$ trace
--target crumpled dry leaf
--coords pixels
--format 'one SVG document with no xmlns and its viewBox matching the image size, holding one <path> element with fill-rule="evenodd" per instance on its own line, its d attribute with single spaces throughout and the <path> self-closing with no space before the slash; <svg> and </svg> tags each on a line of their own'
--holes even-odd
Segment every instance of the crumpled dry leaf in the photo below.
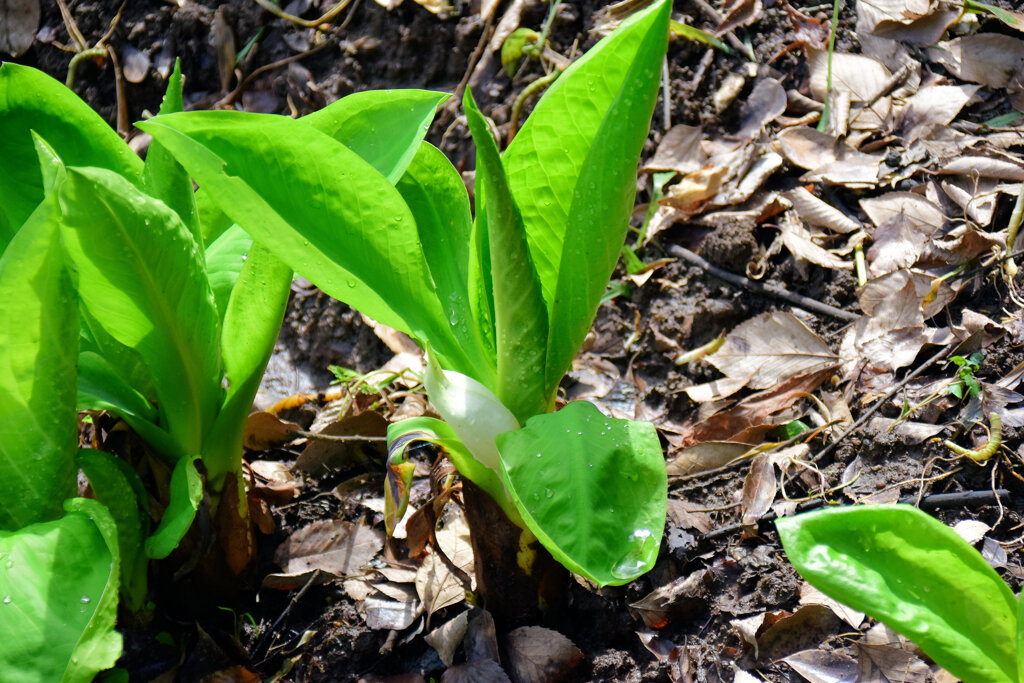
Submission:
<svg viewBox="0 0 1024 683">
<path fill-rule="evenodd" d="M 719 468 L 742 456 L 756 446 L 751 444 L 725 441 L 704 441 L 693 445 L 681 451 L 667 463 L 668 476 L 686 476 Z"/>
<path fill-rule="evenodd" d="M 742 441 L 748 443 L 759 441 L 771 428 L 790 421 L 798 416 L 797 411 L 787 411 L 795 402 L 816 389 L 836 371 L 830 367 L 819 371 L 791 378 L 772 388 L 747 397 L 728 410 L 724 410 L 687 427 L 679 437 L 679 448 L 685 448 L 697 443 L 709 441 Z"/>
<path fill-rule="evenodd" d="M 980 87 L 975 85 L 947 85 L 931 84 L 921 88 L 908 99 L 900 110 L 899 133 L 907 145 L 918 139 L 929 137 L 935 128 L 947 125 L 953 121 L 962 109 L 971 99 Z"/>
<path fill-rule="evenodd" d="M 429 615 L 443 608 L 464 601 L 466 589 L 435 552 L 427 555 L 418 571 L 415 584 L 417 592 Z M 437 540 L 442 550 L 453 563 L 471 577 L 474 575 L 473 554 L 468 526 L 463 515 L 459 513 L 447 517 L 445 526 L 436 531 Z"/>
<path fill-rule="evenodd" d="M 452 666 L 454 659 L 455 652 L 468 630 L 468 611 L 464 611 L 424 636 L 424 640 L 437 651 L 439 657 L 446 667 Z"/>
<path fill-rule="evenodd" d="M 637 612 L 648 628 L 661 628 L 669 624 L 674 617 L 679 617 L 703 609 L 707 603 L 710 578 L 707 569 L 701 569 L 680 577 L 667 584 L 659 587 L 641 599 L 629 605 L 630 609 Z"/>
<path fill-rule="evenodd" d="M 741 619 L 732 620 L 730 624 L 745 645 L 753 648 L 755 661 L 771 659 L 815 645 L 838 624 L 838 619 L 830 609 L 821 605 L 805 605 L 793 613 L 786 611 L 768 612 Z"/>
<path fill-rule="evenodd" d="M 853 609 L 837 601 L 823 593 L 805 581 L 801 584 L 800 593 L 800 604 L 814 604 L 823 605 L 829 608 L 841 619 L 855 629 L 859 628 L 865 617 L 865 613 Z"/>
<path fill-rule="evenodd" d="M 563 680 L 582 660 L 583 654 L 567 637 L 553 630 L 537 626 L 524 626 L 513 630 L 503 639 L 512 677 L 518 683 L 543 683 Z"/>
<path fill-rule="evenodd" d="M 801 220 L 813 226 L 825 227 L 839 233 L 848 234 L 861 230 L 863 226 L 855 219 L 847 215 L 814 195 L 806 187 L 800 187 L 782 194 L 783 198 L 789 201 Z"/>
<path fill-rule="evenodd" d="M 811 234 L 791 212 L 786 212 L 779 225 L 784 246 L 793 256 L 826 268 L 837 270 L 853 270 L 853 262 L 846 261 L 815 243 Z"/>
<path fill-rule="evenodd" d="M 835 98 L 846 95 L 851 104 L 863 106 L 855 108 L 849 121 L 849 128 L 857 130 L 888 130 L 891 123 L 891 99 L 886 92 L 892 87 L 892 74 L 880 61 L 864 55 L 835 52 L 832 56 L 831 68 L 832 82 L 831 96 Z M 822 102 L 828 92 L 828 52 L 807 48 L 810 73 L 810 88 L 812 96 Z"/>
<path fill-rule="evenodd" d="M 855 680 L 857 672 L 857 662 L 844 654 L 834 651 L 829 651 L 818 649 L 810 649 L 801 651 L 785 657 L 781 660 L 794 669 L 798 674 L 811 683 L 846 683 Z"/>
<path fill-rule="evenodd" d="M 722 35 L 737 28 L 750 25 L 760 18 L 763 9 L 761 0 L 729 0 L 723 8 L 723 19 L 715 31 L 715 35 Z"/>
<path fill-rule="evenodd" d="M 776 386 L 792 377 L 811 373 L 836 365 L 839 359 L 822 339 L 808 328 L 792 313 L 778 311 L 762 314 L 741 324 L 728 334 L 720 349 L 706 358 L 725 375 L 734 378 L 749 378 L 747 385 L 754 389 L 763 389 Z"/>
<path fill-rule="evenodd" d="M 355 524 L 340 520 L 322 520 L 297 530 L 276 549 L 274 560 L 284 571 L 267 575 L 263 583 L 266 587 L 290 589 L 302 586 L 314 572 L 320 572 L 318 584 L 337 577 L 348 577 L 364 574 L 367 563 L 383 548 L 385 535 L 383 531 L 360 524 Z"/>
<path fill-rule="evenodd" d="M 379 438 L 386 436 L 388 421 L 376 411 L 367 411 L 328 424 L 320 433 L 326 436 L 353 437 L 345 441 L 312 439 L 296 460 L 295 468 L 303 472 L 316 475 L 354 464 L 368 462 L 373 454 L 381 463 L 386 457 L 386 444 Z M 379 440 L 364 440 L 356 437 L 373 437 Z"/>
<path fill-rule="evenodd" d="M 933 0 L 871 0 L 871 2 L 858 2 L 858 15 L 861 20 L 858 24 L 858 31 L 866 31 L 877 37 L 903 41 L 922 46 L 932 45 L 942 37 L 948 27 L 959 17 L 961 9 L 958 3 Z"/>
<path fill-rule="evenodd" d="M 498 662 L 490 659 L 476 659 L 465 663 L 450 667 L 441 676 L 441 683 L 512 683 L 510 679 Z"/>
<path fill-rule="evenodd" d="M 756 534 L 756 528 L 758 520 L 771 509 L 772 503 L 778 490 L 778 484 L 772 459 L 767 454 L 759 454 L 753 458 L 750 469 L 743 483 L 740 502 L 741 512 L 741 523 L 747 531 Z"/>
<path fill-rule="evenodd" d="M 858 661 L 858 680 L 873 681 L 899 681 L 903 683 L 926 683 L 929 679 L 930 669 L 917 655 L 905 650 L 884 645 L 874 645 L 862 643 L 856 643 L 859 656 Z"/>
<path fill-rule="evenodd" d="M 403 630 L 411 626 L 423 612 L 423 608 L 419 601 L 403 602 L 381 597 L 369 596 L 364 602 L 367 627 L 374 630 Z"/>
<path fill-rule="evenodd" d="M 642 168 L 641 172 L 673 171 L 684 174 L 694 172 L 702 168 L 707 160 L 707 156 L 700 144 L 704 137 L 703 131 L 700 126 L 689 126 L 680 124 L 674 126 L 665 133 L 660 142 L 653 158 Z"/>
<path fill-rule="evenodd" d="M 876 187 L 883 156 L 859 152 L 840 142 L 832 135 L 808 127 L 800 126 L 781 131 L 773 143 L 781 154 L 790 162 L 810 171 L 801 179 L 808 182 L 823 182 L 855 188 L 871 188 Z"/>
<path fill-rule="evenodd" d="M 751 93 L 743 102 L 740 112 L 740 129 L 736 136 L 742 138 L 752 138 L 758 135 L 765 126 L 776 119 L 785 112 L 787 105 L 786 93 L 779 81 L 769 77 L 762 77 L 757 79 Z"/>
<path fill-rule="evenodd" d="M 879 196 L 862 199 L 860 205 L 876 227 L 873 231 L 874 242 L 867 254 L 872 275 L 877 276 L 914 265 L 921 256 L 928 241 L 946 222 L 941 208 L 923 196 L 908 192 L 891 192 Z"/>
<path fill-rule="evenodd" d="M 247 448 L 253 450 L 264 450 L 287 443 L 295 439 L 293 432 L 302 430 L 298 424 L 282 420 L 271 413 L 260 411 L 251 414 L 247 417 L 243 434 L 243 445 Z"/>
<path fill-rule="evenodd" d="M 18 57 L 32 46 L 39 24 L 41 14 L 39 0 L 0 0 L 0 53 L 5 53 L 13 57 Z"/>
<path fill-rule="evenodd" d="M 929 59 L 945 67 L 960 79 L 994 88 L 1004 88 L 1010 85 L 1024 73 L 1024 40 L 1001 34 L 991 33 L 979 33 L 941 42 L 925 51 Z"/>
</svg>

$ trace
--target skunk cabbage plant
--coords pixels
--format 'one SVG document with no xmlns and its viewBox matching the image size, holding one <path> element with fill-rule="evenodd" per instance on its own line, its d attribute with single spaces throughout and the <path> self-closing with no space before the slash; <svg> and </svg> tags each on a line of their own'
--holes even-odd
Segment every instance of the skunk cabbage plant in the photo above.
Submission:
<svg viewBox="0 0 1024 683">
<path fill-rule="evenodd" d="M 420 439 L 440 444 L 464 477 L 486 491 L 522 531 L 521 544 L 538 539 L 565 567 L 602 585 L 625 583 L 649 569 L 657 555 L 665 521 L 666 471 L 658 438 L 651 424 L 608 418 L 590 403 L 576 401 L 556 411 L 556 392 L 588 332 L 623 243 L 634 199 L 638 157 L 648 132 L 667 43 L 670 3 L 663 0 L 629 18 L 564 72 L 550 88 L 503 155 L 468 90 L 463 98 L 467 121 L 477 147 L 474 217 L 462 178 L 440 151 L 425 142 L 412 151 L 395 145 L 390 116 L 375 116 L 355 136 L 330 109 L 296 120 L 231 112 L 179 113 L 156 117 L 140 126 L 177 159 L 220 210 L 284 262 L 332 296 L 413 337 L 427 351 L 426 390 L 445 422 L 420 418 L 391 426 L 387 522 L 391 529 L 406 505 L 411 466 L 404 458 L 408 444 Z M 411 92 L 406 111 L 438 103 Z M 402 158 L 404 165 L 367 162 L 369 147 L 381 158 Z"/>
</svg>

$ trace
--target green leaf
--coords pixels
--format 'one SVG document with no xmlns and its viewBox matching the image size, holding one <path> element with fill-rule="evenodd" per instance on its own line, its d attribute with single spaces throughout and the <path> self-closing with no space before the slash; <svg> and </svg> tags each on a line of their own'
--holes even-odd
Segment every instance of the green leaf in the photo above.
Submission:
<svg viewBox="0 0 1024 683">
<path fill-rule="evenodd" d="M 807 581 L 830 596 L 877 619 L 915 642 L 931 659 L 957 677 L 972 682 L 1017 682 L 1017 602 L 1011 590 L 975 549 L 960 538 L 952 529 L 910 505 L 870 505 L 854 507 L 834 508 L 777 520 L 776 526 L 788 558 Z"/>
<path fill-rule="evenodd" d="M 470 282 L 478 283 L 478 277 L 471 276 L 471 271 L 478 268 L 470 249 L 473 229 L 468 193 L 461 177 L 443 153 L 428 143 L 422 143 L 419 151 L 403 177 L 396 185 L 414 217 L 425 259 L 436 288 L 438 298 L 456 338 L 467 347 L 482 349 L 479 353 L 491 361 L 487 367 L 477 369 L 473 377 L 486 384 L 492 384 L 495 368 L 493 339 L 485 338 L 475 312 L 479 304 L 474 305 L 473 298 L 483 296 L 477 288 L 471 293 Z"/>
<path fill-rule="evenodd" d="M 479 367 L 481 360 L 454 340 L 424 260 L 414 220 L 398 192 L 383 176 L 353 152 L 307 124 L 286 117 L 228 112 L 189 112 L 156 118 L 139 125 L 169 148 L 226 214 L 290 266 L 330 295 L 351 305 L 374 319 L 428 341 L 455 368 Z"/>
<path fill-rule="evenodd" d="M 497 442 L 501 455 L 502 477 L 528 527 L 557 560 L 570 570 L 602 585 L 625 584 L 651 569 L 657 557 L 665 524 L 667 500 L 667 477 L 664 459 L 655 429 L 650 423 L 607 418 L 589 401 L 572 401 L 558 412 L 532 417 L 522 429 L 498 435 Z"/>
<path fill-rule="evenodd" d="M 56 202 L 52 194 L 39 205 L 0 257 L 0 436 L 0 529 L 17 529 L 35 522 L 53 519 L 61 513 L 61 501 L 75 492 L 74 458 L 78 442 L 78 427 L 75 406 L 75 391 L 78 324 L 75 292 L 65 266 L 58 233 Z"/>
<path fill-rule="evenodd" d="M 464 97 L 464 107 L 470 129 L 477 147 L 477 186 L 484 197 L 482 213 L 487 228 L 490 256 L 490 269 L 493 292 L 495 335 L 497 359 L 497 395 L 522 424 L 530 416 L 543 412 L 550 407 L 544 384 L 546 347 L 548 342 L 548 327 L 538 274 L 531 257 L 519 210 L 512 196 L 493 136 L 467 87 Z"/>
<path fill-rule="evenodd" d="M 121 577 L 120 584 L 127 608 L 137 612 L 143 605 L 147 596 L 147 575 L 148 559 L 143 551 L 143 542 L 149 533 L 148 497 L 138 476 L 126 462 L 107 453 L 92 449 L 86 449 L 79 452 L 76 462 L 87 478 L 97 500 L 107 508 L 116 526 L 116 536 L 120 558 Z"/>
<path fill-rule="evenodd" d="M 389 536 L 404 515 L 407 506 L 412 473 L 405 453 L 411 448 L 422 443 L 429 443 L 439 447 L 463 477 L 467 478 L 488 493 L 502 508 L 511 520 L 521 523 L 517 510 L 511 502 L 497 473 L 477 460 L 469 451 L 449 424 L 436 418 L 418 417 L 391 423 L 388 428 L 388 460 L 387 483 L 385 489 L 385 523 Z"/>
<path fill-rule="evenodd" d="M 246 256 L 253 242 L 252 238 L 239 225 L 233 225 L 222 233 L 207 247 L 205 256 L 207 275 L 217 307 L 219 319 L 223 320 L 232 291 L 245 262 Z"/>
<path fill-rule="evenodd" d="M 638 157 L 648 133 L 666 48 L 671 4 L 664 0 L 634 15 L 572 65 L 550 87 L 503 156 L 510 189 L 521 212 L 550 319 L 549 343 L 546 364 L 548 393 L 553 393 L 584 339 L 622 247 L 634 201 Z"/>
<path fill-rule="evenodd" d="M 222 357 L 229 388 L 219 415 L 203 449 L 208 478 L 215 490 L 220 490 L 222 475 L 228 471 L 240 471 L 244 424 L 277 339 L 287 304 L 293 271 L 258 242 L 254 242 L 229 300 L 224 320 L 222 339 Z"/>
<path fill-rule="evenodd" d="M 113 521 L 103 506 L 95 501 L 74 498 L 65 504 L 66 514 L 58 520 L 30 525 L 16 532 L 0 532 L 0 665 L 5 683 L 40 683 L 89 681 L 99 671 L 113 666 L 121 652 L 121 636 L 114 629 L 117 605 L 118 559 Z"/>
<path fill-rule="evenodd" d="M 147 557 L 154 559 L 163 559 L 173 551 L 191 526 L 203 497 L 203 484 L 195 463 L 200 458 L 196 455 L 179 459 L 173 470 L 169 487 L 170 501 L 157 528 L 144 544 Z"/>
<path fill-rule="evenodd" d="M 405 89 L 401 90 L 376 90 L 354 93 L 300 119 L 343 144 L 370 164 L 393 184 L 400 179 L 415 156 L 434 116 L 438 105 L 448 98 L 447 94 L 422 90 Z"/>
<path fill-rule="evenodd" d="M 11 63 L 3 63 L 0 67 L 0 157 L 4 164 L 4 176 L 0 184 L 0 250 L 44 198 L 44 186 L 31 133 L 33 131 L 48 141 L 66 165 L 97 166 L 107 168 L 136 180 L 142 172 L 143 163 L 101 117 L 65 86 L 39 70 Z"/>
<path fill-rule="evenodd" d="M 182 221 L 189 229 L 198 243 L 203 245 L 203 237 L 192 182 L 187 173 L 168 151 L 157 141 L 152 141 L 148 149 L 142 179 L 142 186 L 146 193 L 160 200 L 177 212 Z M 168 114 L 183 111 L 183 103 L 182 80 L 180 70 L 180 60 L 176 59 L 174 69 L 168 79 L 166 92 L 159 110 L 159 114 Z"/>
<path fill-rule="evenodd" d="M 144 360 L 154 380 L 163 426 L 180 445 L 175 456 L 199 452 L 202 437 L 216 416 L 222 397 L 219 357 L 219 320 L 196 241 L 175 212 L 158 200 L 146 196 L 121 177 L 102 169 L 70 169 L 59 199 L 64 212 L 64 242 L 78 277 L 79 293 L 94 318 L 118 342 L 136 350 Z"/>
</svg>

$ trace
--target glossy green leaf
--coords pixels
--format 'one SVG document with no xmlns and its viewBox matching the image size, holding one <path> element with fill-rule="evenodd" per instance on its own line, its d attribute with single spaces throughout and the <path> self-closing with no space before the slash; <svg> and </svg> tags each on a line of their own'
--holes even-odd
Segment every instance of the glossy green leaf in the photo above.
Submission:
<svg viewBox="0 0 1024 683">
<path fill-rule="evenodd" d="M 476 185 L 484 198 L 482 212 L 487 229 L 490 254 L 490 269 L 493 292 L 497 374 L 496 394 L 520 422 L 549 408 L 544 382 L 548 327 L 541 287 L 530 253 L 519 210 L 510 192 L 505 172 L 493 137 L 482 115 L 473 100 L 470 89 L 465 90 L 464 107 L 470 129 L 477 147 Z"/>
<path fill-rule="evenodd" d="M 240 471 L 244 425 L 279 333 L 288 300 L 293 270 L 257 242 L 253 242 L 228 304 L 224 320 L 222 339 L 222 355 L 228 386 L 227 394 L 219 415 L 203 449 L 207 473 L 214 490 L 220 490 L 222 475 L 230 471 Z"/>
<path fill-rule="evenodd" d="M 77 275 L 79 294 L 92 315 L 113 338 L 138 352 L 152 373 L 164 427 L 181 446 L 177 455 L 199 452 L 202 437 L 213 422 L 222 400 L 221 375 L 219 363 L 219 323 L 213 297 L 204 270 L 199 247 L 176 213 L 161 202 L 143 194 L 124 179 L 104 169 L 70 169 L 59 198 L 64 214 L 64 241 Z"/>
<path fill-rule="evenodd" d="M 807 581 L 830 596 L 877 619 L 914 641 L 935 662 L 963 681 L 1002 683 L 1018 680 L 1016 647 L 1018 602 L 1009 588 L 978 552 L 944 524 L 910 505 L 868 505 L 854 507 L 834 508 L 777 520 L 776 525 L 788 558 Z"/>
<path fill-rule="evenodd" d="M 170 501 L 157 528 L 145 543 L 145 550 L 148 557 L 154 559 L 163 559 L 173 551 L 187 532 L 193 521 L 203 498 L 203 482 L 195 464 L 200 456 L 181 457 L 175 465 L 170 481 L 169 490 Z"/>
<path fill-rule="evenodd" d="M 478 304 L 474 305 L 473 298 L 483 296 L 477 287 L 471 292 L 471 283 L 479 286 L 479 280 L 471 275 L 476 266 L 470 248 L 473 230 L 468 193 L 461 177 L 444 155 L 429 143 L 423 143 L 403 178 L 396 184 L 414 217 L 425 259 L 436 288 L 437 296 L 446 314 L 453 333 L 459 341 L 468 346 L 482 348 L 490 363 L 487 367 L 474 368 L 474 378 L 487 385 L 493 385 L 495 369 L 493 339 L 486 336 L 477 320 Z"/>
<path fill-rule="evenodd" d="M 113 629 L 117 610 L 118 562 L 114 523 L 103 506 L 95 501 L 74 498 L 66 503 L 66 515 L 56 520 L 34 524 L 12 533 L 0 531 L 0 670 L 5 683 L 41 683 L 90 681 L 97 672 L 112 666 L 121 653 L 121 636 Z"/>
<path fill-rule="evenodd" d="M 0 156 L 4 165 L 4 174 L 0 184 L 0 250 L 41 201 L 44 194 L 42 178 L 30 130 L 48 141 L 66 165 L 97 166 L 107 168 L 136 180 L 141 175 L 143 163 L 101 117 L 65 86 L 39 70 L 11 63 L 3 63 L 0 67 Z"/>
<path fill-rule="evenodd" d="M 411 474 L 405 455 L 408 449 L 422 443 L 429 443 L 439 447 L 463 477 L 467 478 L 488 493 L 502 508 L 511 519 L 521 523 L 517 511 L 506 492 L 497 472 L 483 464 L 472 455 L 449 424 L 436 418 L 420 417 L 392 423 L 388 428 L 388 462 L 387 483 L 385 489 L 385 522 L 388 533 L 392 533 L 404 514 L 407 506 Z"/>
<path fill-rule="evenodd" d="M 450 96 L 443 93 L 410 89 L 396 90 L 374 90 L 351 94 L 322 109 L 305 116 L 301 120 L 340 142 L 369 163 L 393 184 L 401 177 L 416 154 L 434 116 L 437 106 Z"/>
<path fill-rule="evenodd" d="M 119 550 L 121 574 L 120 585 L 126 606 L 133 611 L 140 610 L 147 597 L 147 577 L 148 559 L 143 551 L 143 542 L 149 533 L 148 497 L 138 476 L 125 461 L 99 450 L 87 449 L 79 452 L 76 462 L 87 478 L 95 498 L 107 508 L 116 526 L 116 537 Z"/>
<path fill-rule="evenodd" d="M 238 225 L 232 225 L 215 239 L 206 249 L 205 255 L 207 275 L 217 307 L 219 318 L 223 320 L 232 291 L 245 262 L 246 256 L 254 240 Z"/>
<path fill-rule="evenodd" d="M 550 317 L 550 338 L 546 364 L 547 392 L 553 393 L 588 331 L 624 241 L 635 196 L 636 171 L 639 155 L 648 133 L 667 43 L 671 3 L 664 0 L 634 15 L 572 65 L 550 87 L 502 157 L 513 196 L 520 210 Z"/>
<path fill-rule="evenodd" d="M 570 570 L 602 585 L 625 584 L 651 569 L 657 557 L 666 520 L 667 478 L 665 462 L 655 428 L 649 423 L 607 418 L 589 401 L 572 401 L 558 412 L 531 417 L 524 428 L 497 436 L 501 457 L 502 477 L 528 527 L 557 560 Z"/>
<path fill-rule="evenodd" d="M 192 182 L 186 171 L 158 141 L 152 141 L 148 148 L 142 179 L 142 186 L 146 193 L 162 201 L 176 212 L 199 244 L 203 244 L 203 237 Z M 183 85 L 180 70 L 180 60 L 175 60 L 174 69 L 168 78 L 167 88 L 158 114 L 169 114 L 183 111 Z"/>
<path fill-rule="evenodd" d="M 75 491 L 74 457 L 77 450 L 78 428 L 75 406 L 75 389 L 78 324 L 76 298 L 60 244 L 55 201 L 52 194 L 39 205 L 0 257 L 0 432 L 0 529 L 14 530 L 32 523 L 56 518 L 61 513 L 61 502 Z"/>
<path fill-rule="evenodd" d="M 369 164 L 347 148 L 307 124 L 284 117 L 233 112 L 188 112 L 155 118 L 139 125 L 168 147 L 226 214 L 284 261 L 331 296 L 352 305 L 374 319 L 428 341 L 456 369 L 479 366 L 481 354 L 456 342 L 437 296 L 422 254 L 415 222 L 397 190 Z"/>
</svg>

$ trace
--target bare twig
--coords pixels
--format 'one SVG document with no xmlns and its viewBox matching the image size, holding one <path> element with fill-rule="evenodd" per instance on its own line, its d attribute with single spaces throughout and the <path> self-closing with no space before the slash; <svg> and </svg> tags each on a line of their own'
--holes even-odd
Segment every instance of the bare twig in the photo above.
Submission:
<svg viewBox="0 0 1024 683">
<path fill-rule="evenodd" d="M 946 346 L 910 373 L 893 387 L 887 394 L 878 400 L 845 431 L 834 441 L 811 458 L 812 462 L 817 462 L 833 451 L 841 442 L 857 431 L 886 403 L 890 400 L 912 380 L 918 376 L 926 369 L 952 352 L 954 346 Z"/>
<path fill-rule="evenodd" d="M 670 254 L 706 271 L 712 275 L 737 287 L 747 289 L 756 293 L 782 299 L 796 306 L 811 312 L 850 322 L 858 320 L 861 316 L 788 291 L 783 288 L 757 282 L 730 272 L 713 265 L 701 257 L 689 250 L 677 245 L 670 245 L 666 248 Z"/>
<path fill-rule="evenodd" d="M 297 17 L 286 12 L 279 7 L 268 0 L 254 0 L 258 5 L 278 18 L 284 19 L 305 28 L 315 28 L 333 19 L 342 11 L 347 7 L 351 0 L 342 0 L 318 18 L 313 20 L 308 20 Z"/>
</svg>

